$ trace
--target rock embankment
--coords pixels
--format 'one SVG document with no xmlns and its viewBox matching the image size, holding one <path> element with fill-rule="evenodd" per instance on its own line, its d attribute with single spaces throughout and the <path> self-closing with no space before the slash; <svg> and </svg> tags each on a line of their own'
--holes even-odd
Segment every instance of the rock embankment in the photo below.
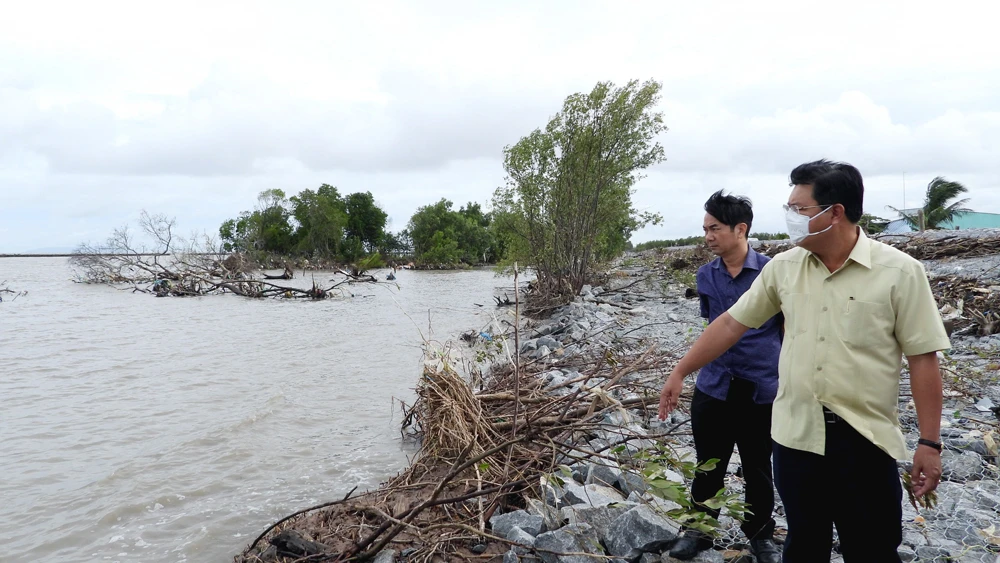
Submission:
<svg viewBox="0 0 1000 563">
<path fill-rule="evenodd" d="M 979 321 L 1000 311 L 995 300 L 1000 299 L 1000 254 L 986 254 L 983 249 L 1000 252 L 996 234 L 969 232 L 969 239 L 937 234 L 889 241 L 903 246 L 918 245 L 929 255 L 936 240 L 938 250 L 972 249 L 973 257 L 959 252 L 924 262 L 945 318 L 963 321 L 964 331 L 952 336 L 953 349 L 941 355 L 945 389 L 944 413 L 942 417 L 943 475 L 936 508 L 917 510 L 904 498 L 904 540 L 899 552 L 904 561 L 951 561 L 992 563 L 1000 559 L 1000 503 L 997 462 L 1000 418 L 1000 331 Z M 585 288 L 579 300 L 554 312 L 551 319 L 534 327 L 539 339 L 528 341 L 521 351 L 534 359 L 577 352 L 579 336 L 595 323 L 600 327 L 597 337 L 586 341 L 591 346 L 609 346 L 628 338 L 642 338 L 658 343 L 663 351 L 679 351 L 700 334 L 704 323 L 698 315 L 697 300 L 684 298 L 685 292 L 670 280 L 691 278 L 683 251 L 645 254 L 626 258 L 615 272 L 623 276 L 605 288 Z M 746 556 L 736 521 L 723 517 L 716 553 L 705 553 L 704 560 L 731 560 Z M 910 393 L 906 365 L 901 373 L 900 420 L 910 449 L 915 448 L 918 435 L 915 409 Z M 664 517 L 652 536 L 628 540 L 632 548 L 644 552 L 650 562 L 676 532 L 677 523 Z M 561 508 L 564 523 L 574 522 L 573 512 L 601 512 L 600 521 L 623 517 L 615 511 L 630 504 L 606 504 L 607 488 L 599 500 Z M 601 482 L 634 502 L 656 503 L 657 498 L 626 487 L 617 479 Z M 742 492 L 738 455 L 733 456 L 726 485 L 731 492 Z M 572 488 L 592 484 L 585 478 L 599 466 L 574 467 Z M 668 438 L 678 450 L 691 452 L 694 446 L 690 437 L 676 434 Z M 598 530 L 595 534 L 614 556 L 624 555 L 609 549 L 623 538 L 607 537 Z M 643 428 L 655 429 L 658 422 L 633 411 Z M 779 542 L 784 528 L 780 498 L 776 497 Z M 951 290 L 959 286 L 967 293 L 956 300 Z M 633 279 L 650 278 L 645 284 L 629 284 Z M 963 318 L 963 303 L 975 303 L 976 312 L 966 305 Z M 908 463 L 900 462 L 901 471 L 910 469 Z M 818 489 L 816 502 L 823 502 Z"/>
</svg>

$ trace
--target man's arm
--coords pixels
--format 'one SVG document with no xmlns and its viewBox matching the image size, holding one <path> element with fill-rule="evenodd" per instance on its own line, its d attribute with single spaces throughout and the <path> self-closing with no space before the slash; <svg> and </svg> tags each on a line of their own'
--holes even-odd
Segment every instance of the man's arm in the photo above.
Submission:
<svg viewBox="0 0 1000 563">
<path fill-rule="evenodd" d="M 916 407 L 920 437 L 935 442 L 940 442 L 940 427 L 942 407 L 942 381 L 936 351 L 907 357 L 910 369 L 910 377 L 912 396 Z M 941 465 L 940 452 L 930 446 L 918 445 L 914 455 L 911 477 L 914 495 L 918 497 L 935 490 L 941 478 Z"/>
<path fill-rule="evenodd" d="M 727 311 L 721 315 L 707 327 L 703 333 L 672 371 L 661 391 L 659 405 L 659 418 L 664 421 L 667 415 L 676 407 L 678 398 L 683 384 L 683 379 L 691 373 L 703 367 L 720 356 L 731 347 L 736 344 L 749 328 L 735 320 Z"/>
</svg>

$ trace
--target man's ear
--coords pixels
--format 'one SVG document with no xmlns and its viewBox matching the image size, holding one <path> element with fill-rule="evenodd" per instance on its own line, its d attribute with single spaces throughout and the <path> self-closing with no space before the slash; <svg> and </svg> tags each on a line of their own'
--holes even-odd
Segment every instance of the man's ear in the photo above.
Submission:
<svg viewBox="0 0 1000 563">
<path fill-rule="evenodd" d="M 748 238 L 748 227 L 746 223 L 739 223 L 737 226 L 737 230 L 738 234 L 742 233 L 742 237 L 745 239 Z"/>
<path fill-rule="evenodd" d="M 849 222 L 846 216 L 846 208 L 841 204 L 834 204 L 830 210 L 832 217 L 832 222 L 837 223 L 843 221 L 847 221 Z"/>
</svg>

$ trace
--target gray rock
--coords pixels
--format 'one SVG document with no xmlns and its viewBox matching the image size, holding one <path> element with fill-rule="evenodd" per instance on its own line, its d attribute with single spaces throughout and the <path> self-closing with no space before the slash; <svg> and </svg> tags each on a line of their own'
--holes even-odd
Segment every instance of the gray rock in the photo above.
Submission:
<svg viewBox="0 0 1000 563">
<path fill-rule="evenodd" d="M 544 346 L 550 349 L 554 349 L 559 347 L 560 343 L 555 339 L 549 336 L 545 336 L 537 339 L 537 347 L 540 348 Z"/>
<path fill-rule="evenodd" d="M 931 546 L 922 546 L 915 549 L 916 556 L 922 561 L 939 563 L 943 563 L 951 561 L 951 555 L 949 551 L 943 547 Z"/>
<path fill-rule="evenodd" d="M 558 555 L 562 553 L 581 553 L 597 555 L 603 555 L 604 551 L 597 539 L 593 529 L 590 525 L 583 523 L 566 525 L 557 530 L 541 534 L 535 538 L 534 546 L 544 563 L 596 563 L 603 559 L 584 555 Z"/>
<path fill-rule="evenodd" d="M 638 505 L 632 502 L 623 502 L 599 507 L 595 507 L 588 505 L 579 505 L 563 508 L 562 512 L 568 523 L 585 523 L 591 525 L 595 530 L 599 539 L 603 542 L 607 540 L 610 527 L 615 520 L 629 510 Z"/>
<path fill-rule="evenodd" d="M 515 550 L 513 548 L 504 554 L 503 563 L 520 563 L 520 558 Z"/>
<path fill-rule="evenodd" d="M 629 495 L 633 493 L 645 493 L 649 488 L 645 480 L 640 474 L 627 470 L 622 472 L 620 477 L 615 484 L 617 488 L 621 490 L 624 494 Z"/>
<path fill-rule="evenodd" d="M 549 348 L 545 346 L 541 346 L 536 350 L 532 353 L 530 355 L 531 358 L 538 359 L 543 358 L 549 356 L 551 352 Z"/>
<path fill-rule="evenodd" d="M 660 556 L 655 554 L 649 553 L 643 553 L 637 563 L 658 563 L 660 560 Z"/>
<path fill-rule="evenodd" d="M 942 454 L 942 478 L 952 481 L 963 482 L 973 479 L 981 479 L 984 475 L 984 468 L 982 459 L 980 455 L 971 451 L 967 451 L 960 453 L 956 453 L 947 451 Z"/>
<path fill-rule="evenodd" d="M 507 534 L 504 537 L 508 540 L 513 542 L 516 544 L 513 549 L 518 555 L 523 555 L 527 553 L 533 545 L 535 540 L 535 535 L 530 534 L 521 528 L 515 526 L 509 530 Z"/>
<path fill-rule="evenodd" d="M 955 541 L 966 547 L 981 547 L 987 545 L 985 540 L 977 533 L 977 528 L 971 524 L 959 522 L 956 522 L 946 527 L 944 536 L 948 539 Z"/>
<path fill-rule="evenodd" d="M 981 456 L 988 456 L 992 455 L 986 445 L 985 441 L 981 439 L 963 438 L 952 438 L 944 440 L 944 445 L 951 450 L 959 452 L 967 451 L 971 451 L 975 452 Z"/>
<path fill-rule="evenodd" d="M 542 324 L 536 327 L 532 334 L 533 337 L 539 337 L 546 336 L 550 334 L 554 331 L 556 327 L 552 324 L 545 323 L 547 324 Z"/>
<path fill-rule="evenodd" d="M 373 560 L 372 559 L 373 563 L 394 563 L 396 560 L 396 551 L 391 549 L 386 549 L 379 552 Z"/>
<path fill-rule="evenodd" d="M 524 531 L 533 536 L 536 536 L 542 532 L 544 520 L 542 516 L 533 514 L 523 510 L 516 511 L 504 514 L 495 514 L 490 520 L 491 527 L 495 535 L 506 536 L 511 529 L 516 527 Z"/>
<path fill-rule="evenodd" d="M 923 534 L 914 531 L 903 529 L 903 538 L 902 545 L 913 548 L 929 544 L 926 538 Z M 908 503 L 905 503 L 908 507 Z"/>
<path fill-rule="evenodd" d="M 981 486 L 972 489 L 972 495 L 976 502 L 978 507 L 983 509 L 1000 513 L 1000 495 L 993 492 L 989 492 L 985 487 Z"/>
<path fill-rule="evenodd" d="M 606 544 L 611 555 L 622 557 L 631 561 L 637 560 L 643 552 L 661 552 L 667 544 L 676 538 L 679 532 L 679 526 L 675 523 L 654 512 L 649 506 L 641 505 L 630 510 L 611 523 L 606 540 Z"/>
<path fill-rule="evenodd" d="M 594 464 L 587 467 L 589 470 L 585 473 L 584 484 L 597 484 L 610 487 L 614 487 L 618 481 L 622 478 L 622 469 L 601 464 Z"/>
<path fill-rule="evenodd" d="M 561 375 L 553 375 L 547 378 L 546 388 L 552 388 L 557 387 L 565 383 L 570 379 L 566 377 L 560 374 Z"/>
<path fill-rule="evenodd" d="M 564 519 L 560 511 L 543 501 L 530 498 L 526 500 L 528 505 L 527 511 L 531 514 L 542 517 L 543 521 L 543 530 L 554 530 L 560 528 L 564 523 Z"/>
<path fill-rule="evenodd" d="M 521 354 L 525 354 L 529 352 L 535 351 L 537 348 L 537 339 L 529 339 L 522 342 L 520 350 Z"/>
<path fill-rule="evenodd" d="M 723 554 L 719 551 L 713 549 L 709 549 L 699 553 L 694 559 L 686 560 L 694 563 L 724 563 L 725 561 Z M 681 563 L 681 560 L 672 557 L 668 554 L 664 553 L 659 560 L 663 563 Z"/>
<path fill-rule="evenodd" d="M 679 316 L 674 313 L 669 313 L 667 316 L 670 321 L 675 322 L 680 322 L 681 320 Z"/>
<path fill-rule="evenodd" d="M 615 489 L 597 484 L 579 485 L 575 483 L 566 483 L 564 486 L 565 493 L 564 498 L 570 505 L 583 504 L 597 507 L 624 501 L 624 497 Z"/>
<path fill-rule="evenodd" d="M 911 549 L 904 547 L 902 547 L 897 550 L 897 552 L 901 560 L 905 563 L 915 560 L 916 556 L 916 552 Z"/>
</svg>

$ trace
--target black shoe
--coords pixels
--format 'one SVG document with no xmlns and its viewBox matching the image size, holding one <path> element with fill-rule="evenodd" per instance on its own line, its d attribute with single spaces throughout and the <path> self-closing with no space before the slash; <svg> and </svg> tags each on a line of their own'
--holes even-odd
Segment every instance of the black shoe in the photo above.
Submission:
<svg viewBox="0 0 1000 563">
<path fill-rule="evenodd" d="M 700 552 L 710 548 L 714 545 L 711 537 L 704 533 L 693 530 L 687 530 L 683 536 L 679 538 L 669 552 L 670 557 L 680 560 L 686 560 L 693 559 Z"/>
<path fill-rule="evenodd" d="M 751 552 L 756 558 L 757 563 L 781 563 L 781 553 L 771 538 L 750 540 Z"/>
</svg>

